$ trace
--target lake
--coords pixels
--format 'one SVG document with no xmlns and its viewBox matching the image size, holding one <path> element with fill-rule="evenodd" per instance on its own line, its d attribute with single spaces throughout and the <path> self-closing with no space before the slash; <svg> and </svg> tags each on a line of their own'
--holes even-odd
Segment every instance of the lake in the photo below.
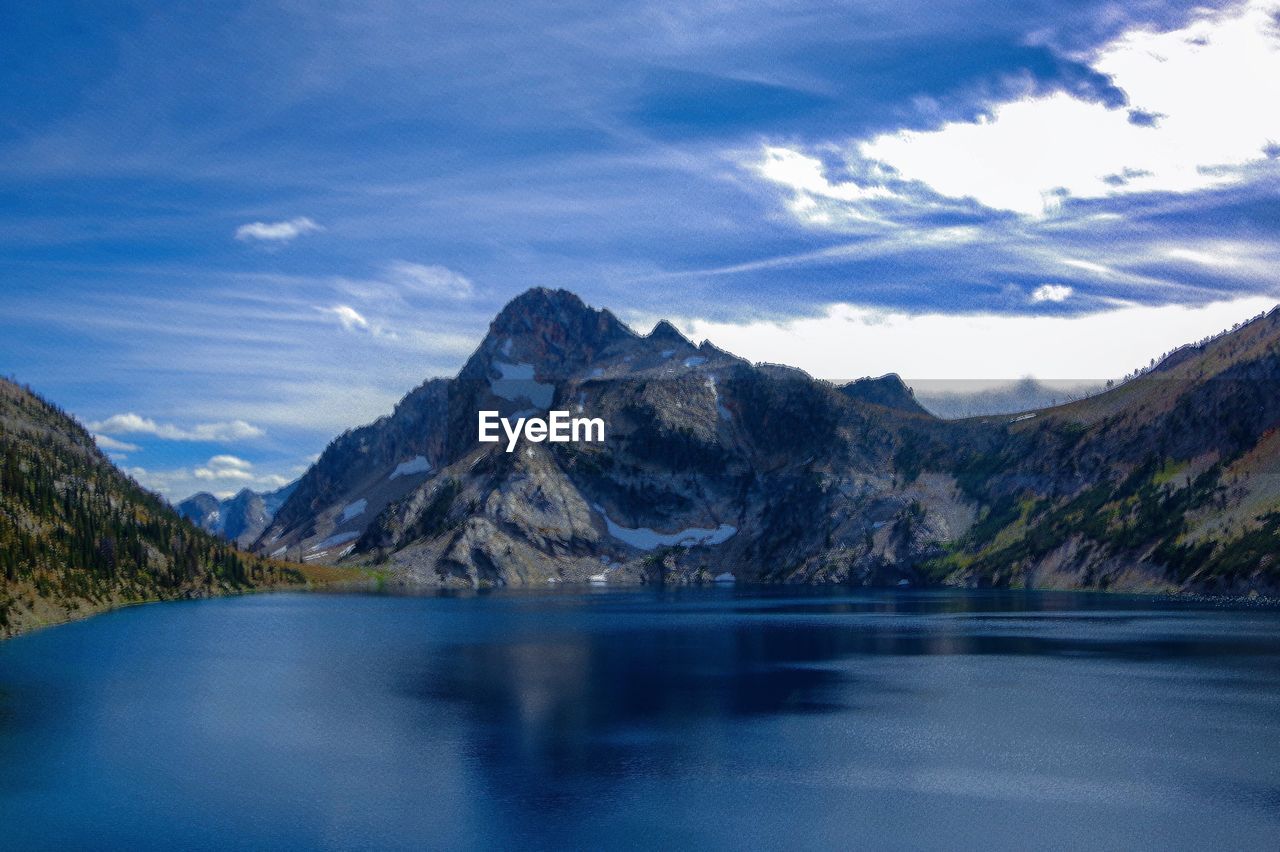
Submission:
<svg viewBox="0 0 1280 852">
<path fill-rule="evenodd" d="M 152 605 L 123 610 L 0 643 L 0 846 L 19 849 L 119 848 L 956 848 L 1275 849 L 1280 830 L 1280 609 L 1104 595 L 722 588 L 563 591 L 421 596 L 282 594 Z"/>
</svg>

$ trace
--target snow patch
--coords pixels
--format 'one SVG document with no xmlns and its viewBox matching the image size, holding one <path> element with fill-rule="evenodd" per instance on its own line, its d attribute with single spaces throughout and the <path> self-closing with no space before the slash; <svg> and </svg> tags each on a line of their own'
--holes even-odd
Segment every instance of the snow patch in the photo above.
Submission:
<svg viewBox="0 0 1280 852">
<path fill-rule="evenodd" d="M 732 413 L 722 404 L 718 390 L 716 377 L 713 375 L 708 377 L 707 384 L 712 393 L 719 416 L 724 421 L 729 423 L 732 419 Z"/>
<path fill-rule="evenodd" d="M 501 375 L 501 379 L 515 381 L 532 381 L 534 378 L 535 368 L 533 364 L 519 363 L 511 363 L 495 362 L 495 366 Z"/>
<path fill-rule="evenodd" d="M 308 548 L 309 553 L 317 553 L 352 541 L 359 537 L 360 532 L 347 532 L 331 536 L 316 544 Z"/>
<path fill-rule="evenodd" d="M 684 367 L 695 367 L 706 363 L 708 358 L 701 356 L 691 356 L 683 360 Z"/>
<path fill-rule="evenodd" d="M 665 349 L 667 350 L 662 350 L 661 355 L 662 358 L 670 358 L 675 353 L 676 349 Z"/>
<path fill-rule="evenodd" d="M 672 533 L 662 533 L 649 528 L 628 528 L 618 525 L 596 504 L 595 509 L 605 521 L 609 534 L 615 538 L 633 547 L 643 550 L 651 550 L 664 546 L 688 546 L 721 544 L 737 533 L 736 527 L 724 523 L 714 529 L 690 528 Z"/>
<path fill-rule="evenodd" d="M 426 473 L 432 471 L 432 466 L 426 457 L 419 455 L 410 460 L 399 463 L 389 476 L 388 478 L 392 480 L 400 476 L 414 475 Z"/>
<path fill-rule="evenodd" d="M 1014 423 L 1026 420 L 1031 419 L 1038 415 L 1034 412 L 1022 415 L 1021 415 L 1010 420 L 1009 423 Z"/>
<path fill-rule="evenodd" d="M 364 513 L 367 507 L 367 500 L 363 498 L 346 505 L 341 514 L 341 522 L 344 523 Z"/>
<path fill-rule="evenodd" d="M 730 572 L 725 572 L 718 575 L 714 578 L 714 582 L 718 584 L 732 584 L 737 582 L 735 575 Z"/>
<path fill-rule="evenodd" d="M 512 401 L 527 399 L 540 409 L 545 409 L 550 406 L 554 393 L 554 385 L 537 382 L 534 378 L 535 367 L 531 364 L 494 362 L 494 367 L 501 373 L 501 378 L 490 382 L 491 391 L 497 396 Z"/>
</svg>

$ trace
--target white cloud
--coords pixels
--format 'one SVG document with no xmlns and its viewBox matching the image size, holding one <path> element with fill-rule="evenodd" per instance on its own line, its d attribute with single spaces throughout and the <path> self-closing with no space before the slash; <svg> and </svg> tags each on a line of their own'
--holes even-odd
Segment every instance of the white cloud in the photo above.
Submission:
<svg viewBox="0 0 1280 852">
<path fill-rule="evenodd" d="M 406 261 L 395 261 L 387 266 L 386 275 L 389 282 L 404 290 L 414 294 L 455 299 L 467 299 L 473 295 L 474 289 L 472 282 L 466 277 L 444 266 L 419 264 Z"/>
<path fill-rule="evenodd" d="M 89 427 L 92 431 L 106 435 L 133 434 L 149 434 L 166 440 L 220 442 L 239 441 L 262 437 L 265 433 L 262 429 L 242 420 L 197 424 L 189 429 L 170 424 L 163 424 L 131 412 L 113 415 L 105 420 L 90 423 Z"/>
<path fill-rule="evenodd" d="M 1036 288 L 1031 295 L 1031 301 L 1037 303 L 1051 302 L 1056 303 L 1064 302 L 1072 296 L 1074 291 L 1071 286 L 1056 284 L 1045 284 Z"/>
<path fill-rule="evenodd" d="M 345 331 L 370 331 L 372 327 L 370 322 L 359 312 L 349 305 L 341 304 L 330 307 L 321 307 L 317 309 L 324 313 L 333 314 L 337 319 Z"/>
<path fill-rule="evenodd" d="M 100 449 L 121 452 L 134 452 L 141 449 L 138 445 L 118 440 L 105 435 L 95 434 L 94 439 Z"/>
<path fill-rule="evenodd" d="M 859 143 L 846 159 L 864 170 L 880 167 L 950 198 L 971 198 L 988 207 L 1037 217 L 1059 206 L 1063 197 L 1090 198 L 1149 191 L 1186 193 L 1244 180 L 1246 165 L 1266 160 L 1265 148 L 1280 139 L 1280 39 L 1277 35 L 1275 0 L 1253 0 L 1225 11 L 1206 13 L 1183 29 L 1162 33 L 1146 30 L 1130 31 L 1082 60 L 1128 94 L 1129 107 L 1115 109 L 1062 92 L 999 103 L 977 122 L 951 122 L 934 131 L 893 131 Z M 792 214 L 811 224 L 836 223 L 834 207 L 854 216 L 866 215 L 865 202 L 883 192 L 872 178 L 870 188 L 854 182 L 832 186 L 823 176 L 818 161 L 784 148 L 766 148 L 762 176 L 793 189 Z"/>
<path fill-rule="evenodd" d="M 1069 316 L 919 313 L 911 314 L 842 303 L 829 305 L 822 316 L 775 322 L 762 321 L 734 323 L 692 319 L 676 323 L 693 340 L 705 339 L 748 359 L 794 365 L 820 378 L 839 380 L 895 372 L 914 379 L 1015 380 L 1031 375 L 1044 380 L 1080 381 L 1120 377 L 1164 352 L 1222 330 L 1274 306 L 1274 298 L 1247 297 L 1193 307 L 1129 305 L 1102 312 Z"/>
<path fill-rule="evenodd" d="M 211 457 L 204 466 L 198 467 L 194 470 L 194 476 L 199 479 L 219 481 L 234 481 L 251 482 L 258 478 L 252 471 L 253 464 L 238 457 L 224 454 Z"/>
<path fill-rule="evenodd" d="M 308 217 L 299 217 L 288 220 L 271 222 L 253 222 L 239 226 L 235 232 L 235 239 L 242 241 L 258 241 L 272 243 L 287 243 L 302 235 L 323 230 L 321 226 Z"/>
<path fill-rule="evenodd" d="M 238 457 L 227 454 L 220 454 L 211 457 L 208 461 L 208 466 L 219 469 L 234 470 L 247 470 L 253 467 L 252 463 Z"/>
<path fill-rule="evenodd" d="M 764 178 L 791 190 L 791 197 L 787 203 L 788 210 L 798 219 L 811 225 L 828 226 L 853 223 L 867 223 L 879 221 L 871 202 L 893 198 L 893 193 L 883 186 L 873 182 L 875 176 L 869 176 L 866 185 L 853 180 L 834 183 L 827 177 L 821 160 L 784 147 L 766 146 L 761 160 L 754 164 L 755 170 Z"/>
<path fill-rule="evenodd" d="M 144 486 L 162 494 L 172 501 L 178 501 L 200 491 L 210 491 L 220 498 L 229 496 L 246 487 L 258 491 L 274 490 L 293 480 L 278 473 L 264 473 L 256 471 L 252 463 L 232 455 L 214 455 L 204 464 L 191 469 L 184 467 L 162 470 L 154 470 L 141 467 L 126 468 L 127 473 Z"/>
</svg>

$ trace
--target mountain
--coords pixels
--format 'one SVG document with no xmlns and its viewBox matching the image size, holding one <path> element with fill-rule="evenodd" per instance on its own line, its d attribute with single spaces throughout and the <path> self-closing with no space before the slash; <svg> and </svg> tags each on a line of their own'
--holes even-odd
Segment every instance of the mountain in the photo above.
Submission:
<svg viewBox="0 0 1280 852">
<path fill-rule="evenodd" d="M 1187 589 L 1232 594 L 1280 590 L 1280 374 L 1280 308 L 1211 340 L 1176 350 L 1148 372 L 1104 394 L 1013 418 L 987 419 L 1007 434 L 993 449 L 951 455 L 951 463 L 964 493 L 983 508 L 983 516 L 946 558 L 930 567 L 941 580 L 967 584 L 1141 590 Z"/>
<path fill-rule="evenodd" d="M 25 388 L 5 379 L 0 384 L 0 636 L 117 605 L 146 600 L 207 595 L 299 582 L 305 578 L 292 567 L 241 552 L 180 518 L 165 502 L 120 472 L 97 448 L 92 438 L 75 420 Z"/>
<path fill-rule="evenodd" d="M 277 511 L 292 493 L 297 485 L 296 481 L 276 490 L 267 492 L 255 492 L 249 489 L 243 489 L 232 497 L 220 500 L 208 492 L 200 492 L 177 504 L 176 509 L 178 513 L 206 531 L 235 543 L 239 547 L 245 548 L 253 544 L 267 527 Z"/>
<path fill-rule="evenodd" d="M 914 414 L 929 414 L 930 412 L 917 401 L 911 388 L 907 387 L 898 374 L 889 374 L 878 378 L 865 378 L 854 381 L 840 387 L 840 391 L 852 399 Z"/>
<path fill-rule="evenodd" d="M 260 553 L 318 562 L 372 563 L 403 584 L 472 586 L 569 582 L 758 582 L 970 585 L 1219 591 L 1275 590 L 1279 575 L 1268 552 L 1280 549 L 1280 489 L 1274 485 L 1280 415 L 1273 383 L 1279 377 L 1280 313 L 1261 317 L 1228 335 L 1175 353 L 1150 372 L 1096 397 L 1023 415 L 945 421 L 928 414 L 896 375 L 833 386 L 787 366 L 750 363 L 704 342 L 696 345 L 665 321 L 643 336 L 567 291 L 535 289 L 506 306 L 456 378 L 430 380 L 408 394 L 389 416 L 337 437 L 302 478 L 253 547 Z M 520 442 L 517 451 L 477 440 L 477 413 L 489 409 L 513 420 L 550 409 L 601 419 L 607 426 L 604 442 Z"/>
<path fill-rule="evenodd" d="M 966 385 L 985 384 L 961 381 L 920 383 L 915 389 L 914 398 L 931 413 L 945 419 L 957 419 L 977 416 L 1021 413 L 1051 407 L 1101 391 L 1101 383 L 1087 383 L 1077 382 L 1048 384 L 1028 377 L 1017 381 L 999 384 L 994 387 L 983 386 L 976 389 L 966 389 Z"/>
<path fill-rule="evenodd" d="M 895 455 L 937 431 L 942 424 L 910 404 L 909 390 L 868 401 L 789 367 L 751 364 L 707 343 L 695 345 L 664 321 L 645 337 L 567 292 L 536 289 L 517 298 L 497 316 L 483 342 L 455 379 L 433 379 L 411 392 L 388 417 L 337 437 L 303 478 L 254 547 L 261 553 L 315 561 L 375 561 L 406 583 L 474 585 L 588 580 L 597 576 L 619 581 L 692 580 L 725 576 L 757 580 L 888 582 L 919 579 L 915 565 L 968 528 L 974 508 L 958 502 L 944 476 L 925 475 L 907 483 L 895 470 Z M 477 411 L 495 410 L 512 417 L 551 407 L 604 419 L 609 426 L 604 444 L 524 444 L 516 454 L 477 440 Z"/>
</svg>

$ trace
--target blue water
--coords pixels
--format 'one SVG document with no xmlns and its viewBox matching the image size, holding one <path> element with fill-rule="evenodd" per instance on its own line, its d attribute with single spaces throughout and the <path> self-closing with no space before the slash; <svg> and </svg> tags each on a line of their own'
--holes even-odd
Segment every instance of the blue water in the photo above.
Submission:
<svg viewBox="0 0 1280 852">
<path fill-rule="evenodd" d="M 1280 830 L 1280 610 L 1069 594 L 812 592 L 724 589 L 407 597 L 283 594 L 138 607 L 0 643 L 0 847 L 21 849 L 108 848 L 957 848 L 1276 849 Z"/>
</svg>

